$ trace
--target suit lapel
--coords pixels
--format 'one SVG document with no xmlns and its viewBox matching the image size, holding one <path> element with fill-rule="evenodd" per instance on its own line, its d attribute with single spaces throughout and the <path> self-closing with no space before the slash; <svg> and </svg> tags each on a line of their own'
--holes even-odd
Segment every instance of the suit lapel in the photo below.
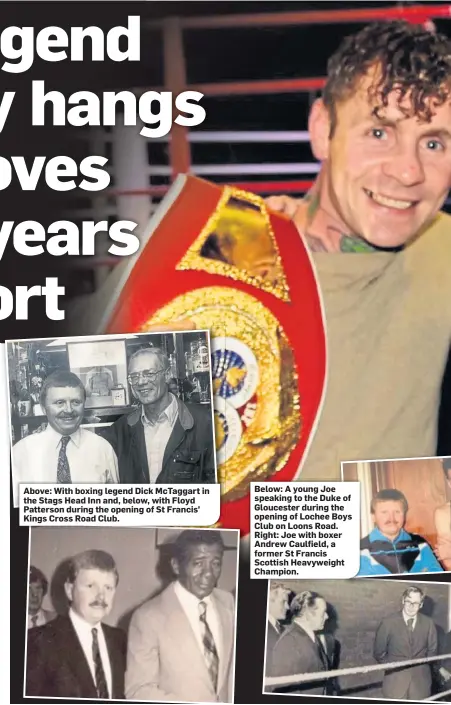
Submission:
<svg viewBox="0 0 451 705">
<path fill-rule="evenodd" d="M 308 648 L 309 648 L 313 656 L 319 667 L 318 670 L 324 670 L 320 667 L 324 665 L 323 664 L 316 644 L 302 627 L 298 623 L 294 621 L 292 626 L 299 630 L 300 634 L 302 635 L 303 643 Z"/>
<path fill-rule="evenodd" d="M 208 686 L 212 690 L 212 685 L 206 664 L 198 642 L 187 617 L 171 584 L 166 590 L 164 596 L 165 608 L 167 620 L 167 636 L 173 640 L 174 644 L 174 659 L 179 651 L 180 657 L 185 663 L 188 669 L 193 673 L 197 673 Z"/>
<path fill-rule="evenodd" d="M 80 684 L 80 689 L 84 697 L 97 697 L 97 693 L 90 669 L 86 659 L 82 648 L 69 617 L 61 617 L 62 654 L 67 654 L 67 666 L 72 672 L 76 681 Z"/>
</svg>

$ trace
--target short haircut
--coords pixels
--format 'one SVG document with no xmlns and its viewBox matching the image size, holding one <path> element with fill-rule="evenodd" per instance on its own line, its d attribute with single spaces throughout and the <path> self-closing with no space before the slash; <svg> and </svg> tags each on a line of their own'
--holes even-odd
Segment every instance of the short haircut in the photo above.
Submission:
<svg viewBox="0 0 451 705">
<path fill-rule="evenodd" d="M 398 106 L 406 96 L 410 97 L 413 115 L 424 121 L 429 122 L 432 116 L 430 98 L 437 105 L 442 105 L 449 99 L 451 88 L 451 42 L 445 35 L 430 32 L 419 25 L 414 25 L 402 20 L 375 22 L 343 40 L 337 51 L 331 56 L 328 62 L 326 83 L 323 90 L 323 101 L 328 109 L 331 122 L 331 137 L 337 121 L 336 105 L 352 95 L 361 80 L 373 66 L 377 66 L 379 70 L 376 84 L 370 87 L 369 98 L 379 103 L 375 106 L 374 113 L 377 117 L 380 110 L 388 105 L 388 96 L 395 89 L 399 89 Z"/>
<path fill-rule="evenodd" d="M 116 578 L 116 586 L 119 581 L 119 576 L 115 561 L 109 553 L 101 550 L 92 549 L 80 553 L 72 557 L 69 562 L 67 577 L 67 582 L 74 583 L 79 572 L 84 569 L 97 569 L 104 572 L 111 572 L 115 574 Z"/>
<path fill-rule="evenodd" d="M 62 388 L 66 387 L 75 388 L 80 388 L 83 392 L 83 400 L 86 400 L 86 391 L 82 382 L 77 375 L 67 370 L 60 369 L 62 370 L 57 370 L 49 375 L 44 381 L 40 394 L 40 404 L 44 408 L 48 391 L 51 388 Z"/>
<path fill-rule="evenodd" d="M 447 458 L 444 458 L 442 461 L 442 465 L 445 476 L 448 480 L 448 474 L 451 470 L 451 457 Z"/>
<path fill-rule="evenodd" d="M 302 616 L 305 612 L 313 607 L 318 599 L 324 599 L 319 593 L 312 591 L 303 591 L 303 592 L 296 594 L 291 601 L 289 608 L 290 612 L 293 617 L 298 617 Z"/>
<path fill-rule="evenodd" d="M 184 564 L 189 556 L 191 547 L 202 545 L 216 545 L 220 547 L 222 552 L 224 551 L 224 543 L 220 531 L 212 530 L 193 530 L 192 529 L 182 531 L 174 542 L 173 545 L 173 555 L 177 560 L 180 563 Z"/>
<path fill-rule="evenodd" d="M 424 599 L 425 595 L 425 594 L 422 589 L 419 588 L 415 586 L 411 586 L 404 590 L 404 591 L 402 595 L 402 599 L 403 601 L 413 593 L 421 595 L 420 596 L 422 601 Z"/>
<path fill-rule="evenodd" d="M 408 503 L 406 498 L 403 493 L 396 489 L 383 489 L 378 492 L 371 500 L 370 508 L 372 515 L 375 511 L 375 508 L 378 503 L 388 501 L 396 501 L 401 502 L 403 507 L 404 513 L 407 513 L 408 509 Z"/>
<path fill-rule="evenodd" d="M 140 348 L 133 353 L 130 357 L 128 361 L 128 369 L 130 366 L 131 361 L 141 355 L 146 354 L 153 354 L 157 356 L 162 367 L 165 371 L 169 366 L 169 360 L 167 355 L 164 350 L 158 347 L 149 346 Z"/>
<path fill-rule="evenodd" d="M 31 564 L 29 572 L 29 584 L 35 583 L 39 583 L 42 587 L 44 596 L 46 595 L 48 590 L 48 582 L 45 576 L 41 570 Z"/>
</svg>

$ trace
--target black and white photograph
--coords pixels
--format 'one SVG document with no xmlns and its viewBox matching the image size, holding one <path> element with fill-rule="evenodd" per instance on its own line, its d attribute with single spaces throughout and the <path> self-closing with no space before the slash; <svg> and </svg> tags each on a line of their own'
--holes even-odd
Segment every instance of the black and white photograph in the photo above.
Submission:
<svg viewBox="0 0 451 705">
<path fill-rule="evenodd" d="M 7 341 L 7 353 L 10 411 L 14 506 L 18 505 L 18 483 L 48 482 L 57 483 L 216 483 L 216 468 L 209 335 L 207 331 L 186 332 L 16 341 Z"/>
<path fill-rule="evenodd" d="M 28 697 L 82 699 L 124 699 L 143 702 L 233 702 L 239 536 L 237 530 L 197 529 L 143 529 L 41 528 L 31 528 L 28 575 L 27 634 L 24 696 Z"/>
<path fill-rule="evenodd" d="M 412 701 L 432 700 L 448 702 L 451 692 L 451 585 L 444 583 L 397 580 L 352 579 L 347 581 L 333 580 L 309 581 L 277 580 L 269 581 L 263 692 L 290 695 L 337 696 L 349 699 L 355 698 Z"/>
<path fill-rule="evenodd" d="M 442 457 L 384 460 L 342 463 L 342 480 L 347 481 L 358 481 L 361 489 L 361 531 L 359 576 L 388 576 L 396 574 L 440 573 L 451 571 L 451 457 Z"/>
</svg>

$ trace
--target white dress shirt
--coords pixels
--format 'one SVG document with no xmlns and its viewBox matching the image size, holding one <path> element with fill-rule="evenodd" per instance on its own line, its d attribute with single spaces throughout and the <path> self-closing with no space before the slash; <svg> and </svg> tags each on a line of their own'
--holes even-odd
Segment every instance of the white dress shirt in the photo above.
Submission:
<svg viewBox="0 0 451 705">
<path fill-rule="evenodd" d="M 71 608 L 69 611 L 69 617 L 75 630 L 89 667 L 93 679 L 94 685 L 96 685 L 95 672 L 95 666 L 92 651 L 93 638 L 92 629 L 97 628 L 98 643 L 100 655 L 108 689 L 109 698 L 111 699 L 112 689 L 112 671 L 106 643 L 101 622 L 95 625 L 88 623 Z"/>
<path fill-rule="evenodd" d="M 171 400 L 169 404 L 154 422 L 149 421 L 145 414 L 144 407 L 142 407 L 141 419 L 143 424 L 147 457 L 149 469 L 149 482 L 154 484 L 162 469 L 165 450 L 178 416 L 178 405 L 174 395 L 170 394 Z"/>
<path fill-rule="evenodd" d="M 42 626 L 46 624 L 47 620 L 44 612 L 41 607 L 36 614 L 32 615 L 28 614 L 28 629 L 30 629 L 38 626 Z"/>
<path fill-rule="evenodd" d="M 12 450 L 13 462 L 13 487 L 15 494 L 14 504 L 17 505 L 18 495 L 18 483 L 23 482 L 57 482 L 57 469 L 62 436 L 49 425 L 45 431 L 28 436 L 14 445 Z M 71 435 L 66 450 L 72 482 L 77 483 L 119 482 L 118 464 L 116 455 L 111 445 L 105 439 L 86 429 L 79 428 Z"/>
<path fill-rule="evenodd" d="M 199 614 L 199 604 L 202 600 L 207 606 L 206 613 L 206 620 L 213 636 L 220 664 L 223 654 L 222 633 L 220 621 L 211 594 L 201 600 L 190 592 L 177 580 L 174 584 L 174 591 L 189 621 L 197 641 L 202 654 L 205 659 L 203 641 L 203 627 L 200 621 Z"/>
<path fill-rule="evenodd" d="M 271 624 L 275 630 L 278 634 L 281 634 L 282 631 L 279 623 L 277 619 L 274 618 L 272 614 L 268 613 L 268 620 Z"/>
<path fill-rule="evenodd" d="M 408 620 L 413 620 L 412 631 L 413 631 L 416 625 L 417 617 L 417 615 L 414 616 L 416 617 L 409 617 L 403 612 L 402 611 L 403 618 L 406 625 L 409 629 Z"/>
</svg>

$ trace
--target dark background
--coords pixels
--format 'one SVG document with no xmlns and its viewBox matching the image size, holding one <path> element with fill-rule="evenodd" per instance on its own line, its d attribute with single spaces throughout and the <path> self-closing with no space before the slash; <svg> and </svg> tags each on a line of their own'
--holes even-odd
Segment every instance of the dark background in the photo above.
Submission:
<svg viewBox="0 0 451 705">
<path fill-rule="evenodd" d="M 31 80 L 46 80 L 46 90 L 60 90 L 68 95 L 77 90 L 117 90 L 138 87 L 149 89 L 161 87 L 163 80 L 162 46 L 158 33 L 143 28 L 141 62 L 69 62 L 47 63 L 36 57 L 32 68 L 21 74 L 0 73 L 2 91 L 15 90 L 16 96 L 4 129 L 0 134 L 1 156 L 73 156 L 78 162 L 84 155 L 80 155 L 80 145 L 68 127 L 31 127 Z M 186 34 L 187 82 L 206 82 L 324 75 L 327 58 L 337 46 L 342 36 L 357 30 L 361 26 L 340 24 L 295 28 L 272 28 L 190 31 Z M 127 16 L 137 14 L 142 18 L 157 19 L 169 16 L 227 14 L 233 13 L 337 8 L 337 2 L 255 2 L 49 3 L 0 3 L 0 29 L 12 25 L 34 27 L 36 31 L 51 24 L 62 27 L 98 25 L 106 31 L 115 25 L 125 25 Z M 241 560 L 235 694 L 235 702 L 308 702 L 308 698 L 261 696 L 265 632 L 267 581 L 250 581 L 248 560 Z M 201 101 L 208 113 L 202 129 L 305 129 L 308 107 L 313 95 L 286 94 L 278 96 L 208 98 Z M 11 593 L 14 597 L 13 626 L 11 637 L 11 703 L 34 702 L 23 699 L 22 668 L 24 648 L 28 545 L 28 531 L 18 527 L 18 510 L 11 510 Z M 17 285 L 44 284 L 45 276 L 58 276 L 60 285 L 67 286 L 67 298 L 82 293 L 83 281 L 68 259 L 42 255 L 36 258 L 16 255 L 10 242 L 0 263 L 0 284 L 12 289 Z M 21 191 L 17 183 L 0 193 L 0 212 L 3 220 L 35 220 L 45 225 L 62 218 L 72 193 L 52 192 L 42 181 L 36 191 Z M 13 316 L 0 322 L 0 339 L 46 337 L 71 334 L 65 322 L 53 322 L 46 319 L 43 299 L 31 299 L 29 321 L 16 321 Z M 198 164 L 208 157 L 202 150 L 209 149 L 208 162 L 260 161 L 276 156 L 278 161 L 292 158 L 283 145 L 259 145 L 257 155 L 253 145 L 222 145 L 210 149 L 201 144 L 192 156 Z M 451 454 L 451 368 L 449 364 L 442 406 L 440 453 Z M 310 158 L 307 145 L 299 145 L 299 161 Z M 440 30 L 451 32 L 450 22 L 436 21 Z M 394 3 L 364 2 L 363 7 L 394 5 Z M 355 6 L 353 2 L 340 2 L 340 8 Z M 341 702 L 337 700 L 315 698 L 315 702 Z"/>
</svg>

